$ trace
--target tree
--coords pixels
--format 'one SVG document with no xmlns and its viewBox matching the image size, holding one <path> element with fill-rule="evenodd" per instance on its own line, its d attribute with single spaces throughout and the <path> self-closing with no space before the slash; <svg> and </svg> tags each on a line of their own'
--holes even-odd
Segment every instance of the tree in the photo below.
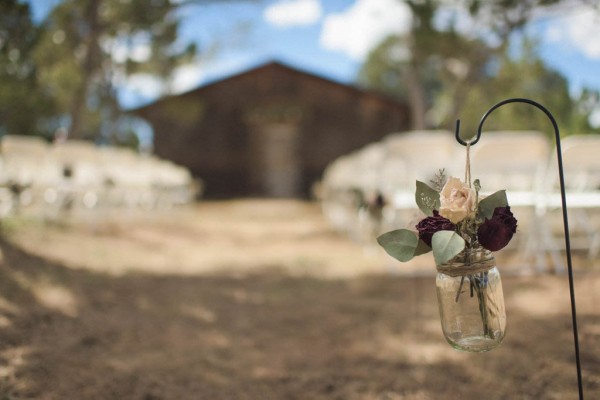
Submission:
<svg viewBox="0 0 600 400">
<path fill-rule="evenodd" d="M 465 97 L 459 114 L 462 122 L 464 135 L 474 134 L 482 114 L 486 109 L 494 104 L 507 98 L 520 97 L 527 97 L 541 102 L 554 116 L 561 126 L 563 133 L 567 132 L 575 118 L 579 118 L 574 103 L 569 94 L 567 79 L 561 74 L 545 65 L 536 52 L 537 47 L 536 42 L 525 38 L 522 43 L 518 56 L 511 56 L 506 52 L 495 58 L 488 69 L 488 78 L 476 85 L 471 86 Z M 498 110 L 493 117 L 486 121 L 486 129 L 495 130 L 517 130 L 534 129 L 553 134 L 552 128 L 546 116 L 537 110 L 525 104 L 514 104 Z M 448 115 L 443 124 L 451 127 L 456 116 Z"/>
<path fill-rule="evenodd" d="M 413 15 L 413 22 L 407 34 L 388 38 L 370 54 L 359 75 L 359 82 L 364 85 L 384 90 L 406 100 L 411 105 L 412 129 L 423 129 L 430 126 L 438 126 L 447 120 L 449 115 L 455 116 L 462 108 L 468 92 L 476 85 L 489 78 L 489 68 L 497 58 L 506 52 L 510 35 L 523 26 L 530 18 L 536 7 L 554 4 L 558 0 L 496 0 L 492 1 L 474 0 L 457 0 L 449 3 L 431 0 L 405 0 Z M 463 16 L 484 26 L 485 36 L 478 32 L 459 32 L 456 19 L 450 19 L 444 26 L 436 19 L 441 8 L 452 4 Z"/>
<path fill-rule="evenodd" d="M 475 39 L 464 39 L 455 33 L 430 35 L 430 41 L 440 43 L 430 52 L 423 51 L 425 44 L 416 44 L 412 54 L 405 44 L 406 38 L 394 36 L 388 38 L 372 52 L 359 73 L 359 83 L 387 94 L 393 97 L 407 101 L 410 105 L 412 129 L 423 129 L 429 126 L 440 124 L 446 114 L 454 114 L 461 108 L 463 96 L 470 86 L 486 78 L 486 65 L 493 51 L 480 41 Z M 439 102 L 441 93 L 452 93 L 451 98 L 441 106 Z M 454 56 L 449 55 L 454 51 Z"/>
<path fill-rule="evenodd" d="M 583 89 L 579 96 L 574 101 L 574 112 L 572 116 L 570 126 L 568 127 L 569 131 L 575 134 L 600 133 L 600 125 L 597 120 L 598 110 L 600 110 L 600 90 Z M 594 125 L 591 120 L 592 115 L 596 116 Z"/>
<path fill-rule="evenodd" d="M 123 114 L 117 98 L 117 87 L 126 77 L 136 73 L 152 74 L 168 79 L 176 66 L 191 61 L 196 53 L 195 44 L 183 45 L 176 40 L 179 18 L 175 12 L 176 6 L 172 0 L 65 0 L 52 11 L 43 25 L 44 31 L 36 51 L 36 60 L 40 67 L 41 78 L 56 100 L 58 108 L 69 128 L 69 137 L 95 139 L 100 135 L 111 139 L 119 125 L 118 120 Z"/>
<path fill-rule="evenodd" d="M 32 58 L 32 52 L 38 41 L 40 30 L 32 23 L 29 5 L 20 3 L 16 0 L 3 0 L 0 4 L 0 134 L 47 134 L 52 129 L 49 125 L 53 122 L 50 117 L 53 112 L 53 105 L 48 94 L 40 87 L 37 68 Z"/>
</svg>

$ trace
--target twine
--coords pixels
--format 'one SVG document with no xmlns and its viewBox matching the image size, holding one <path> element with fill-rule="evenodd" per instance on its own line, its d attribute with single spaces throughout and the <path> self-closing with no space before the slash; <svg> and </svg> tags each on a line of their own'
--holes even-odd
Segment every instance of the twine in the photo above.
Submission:
<svg viewBox="0 0 600 400">
<path fill-rule="evenodd" d="M 492 255 L 491 257 L 479 258 L 474 261 L 469 260 L 468 262 L 458 261 L 448 263 L 440 265 L 437 265 L 437 271 L 453 277 L 469 275 L 473 275 L 481 272 L 485 272 L 491 269 L 496 265 L 494 257 Z M 470 142 L 467 142 L 466 147 L 465 174 L 465 182 L 471 189 L 471 173 L 470 150 Z"/>
<path fill-rule="evenodd" d="M 470 161 L 470 142 L 467 142 L 466 149 L 466 154 L 465 175 L 465 183 L 468 184 L 469 188 L 471 187 L 471 171 L 470 166 L 471 168 Z"/>
<path fill-rule="evenodd" d="M 487 258 L 479 259 L 475 261 L 472 261 L 467 264 L 461 261 L 461 262 L 450 263 L 448 264 L 437 265 L 437 271 L 444 274 L 449 276 L 454 277 L 469 275 L 473 275 L 481 272 L 485 272 L 491 269 L 496 266 L 495 260 L 492 256 Z"/>
</svg>

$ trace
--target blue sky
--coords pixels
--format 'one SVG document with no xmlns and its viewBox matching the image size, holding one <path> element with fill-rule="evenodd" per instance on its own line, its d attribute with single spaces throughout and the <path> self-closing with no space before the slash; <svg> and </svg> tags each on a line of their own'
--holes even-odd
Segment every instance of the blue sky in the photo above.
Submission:
<svg viewBox="0 0 600 400">
<path fill-rule="evenodd" d="M 279 60 L 306 70 L 341 82 L 352 83 L 369 49 L 389 33 L 401 33 L 405 31 L 410 15 L 405 5 L 397 0 L 258 0 L 246 2 L 228 2 L 199 6 L 187 6 L 180 11 L 183 21 L 180 33 L 182 42 L 195 41 L 203 51 L 194 64 L 180 69 L 171 85 L 175 92 L 182 92 L 241 71 L 269 60 Z M 528 27 L 527 32 L 540 40 L 540 56 L 552 67 L 564 74 L 569 80 L 572 93 L 577 93 L 583 86 L 600 90 L 600 10 L 582 6 L 563 9 L 559 12 L 539 14 Z M 164 87 L 157 79 L 147 76 L 137 76 L 122 83 L 121 100 L 124 106 L 132 107 L 155 99 Z M 446 15 L 454 15 L 465 34 L 477 34 L 480 27 L 460 10 L 447 7 Z M 35 20 L 41 20 L 51 7 L 61 0 L 28 0 L 32 5 Z"/>
</svg>

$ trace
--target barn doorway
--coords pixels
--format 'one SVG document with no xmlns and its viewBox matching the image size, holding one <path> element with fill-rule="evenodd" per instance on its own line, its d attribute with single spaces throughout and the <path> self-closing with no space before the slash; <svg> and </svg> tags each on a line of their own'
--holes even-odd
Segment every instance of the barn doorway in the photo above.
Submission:
<svg viewBox="0 0 600 400">
<path fill-rule="evenodd" d="M 254 155 L 253 180 L 260 194 L 270 197 L 291 198 L 300 196 L 301 180 L 301 169 L 299 151 L 299 128 L 297 123 L 289 122 L 268 122 L 253 126 L 252 137 Z"/>
</svg>

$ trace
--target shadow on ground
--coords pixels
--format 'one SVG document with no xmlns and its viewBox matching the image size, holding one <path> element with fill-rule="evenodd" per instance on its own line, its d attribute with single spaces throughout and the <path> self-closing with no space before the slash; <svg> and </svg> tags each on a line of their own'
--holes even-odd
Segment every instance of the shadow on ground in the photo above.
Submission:
<svg viewBox="0 0 600 400">
<path fill-rule="evenodd" d="M 0 398 L 7 399 L 441 399 L 576 399 L 577 389 L 567 292 L 556 293 L 565 277 L 507 277 L 504 282 L 509 321 L 509 333 L 502 347 L 487 354 L 460 354 L 445 344 L 440 331 L 432 277 L 403 277 L 380 275 L 338 280 L 286 276 L 279 271 L 265 271 L 246 275 L 174 276 L 137 273 L 116 277 L 86 270 L 76 270 L 39 258 L 4 240 L 0 243 L 3 259 L 0 269 Z M 600 318 L 590 305 L 580 315 L 586 398 L 600 398 L 600 358 Z M 578 296 L 591 296 L 590 274 L 577 279 L 582 289 Z M 523 302 L 540 302 L 539 308 L 521 307 Z"/>
</svg>

